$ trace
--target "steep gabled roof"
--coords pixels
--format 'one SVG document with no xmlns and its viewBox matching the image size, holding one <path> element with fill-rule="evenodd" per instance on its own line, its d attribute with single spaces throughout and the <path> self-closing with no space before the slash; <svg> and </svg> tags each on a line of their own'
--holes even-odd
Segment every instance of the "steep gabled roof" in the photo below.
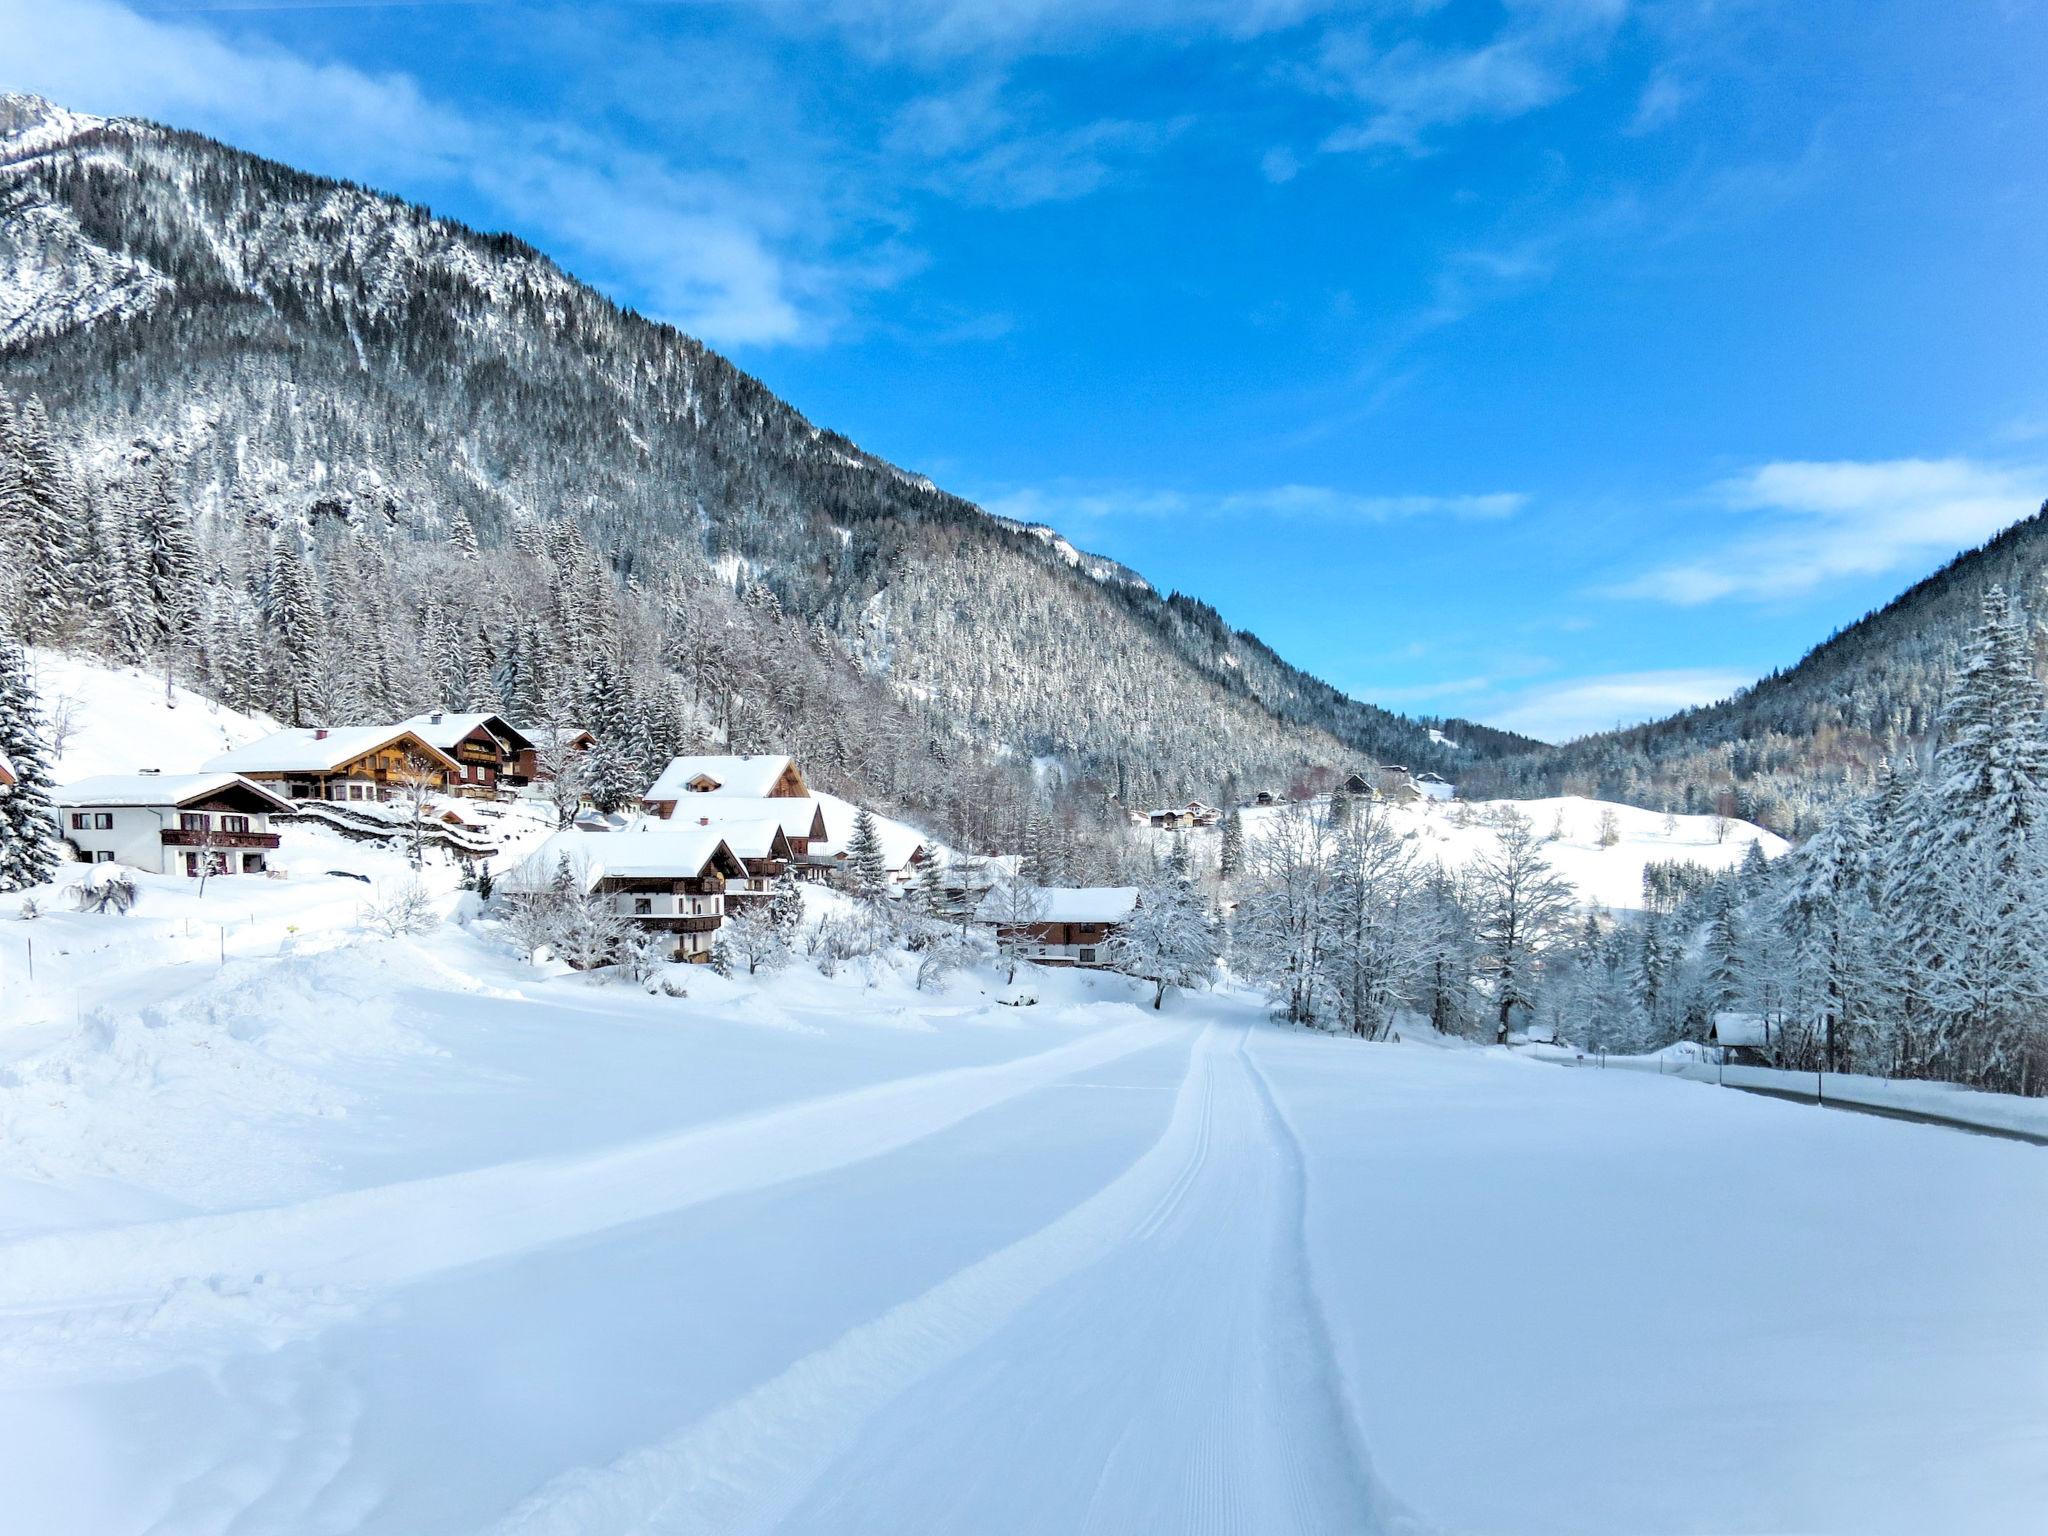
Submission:
<svg viewBox="0 0 2048 1536">
<path fill-rule="evenodd" d="M 750 798 L 719 795 L 694 794 L 679 798 L 671 817 L 650 824 L 681 826 L 701 824 L 720 827 L 757 820 L 773 820 L 788 837 L 823 838 L 826 834 L 822 808 L 815 797 L 784 797 Z"/>
<path fill-rule="evenodd" d="M 766 798 L 794 762 L 788 755 L 756 754 L 752 755 L 700 755 L 673 758 L 641 798 L 647 801 L 679 800 L 683 795 L 694 793 L 753 799 Z M 693 790 L 691 785 L 700 780 L 709 782 L 714 788 Z"/>
<path fill-rule="evenodd" d="M 481 728 L 514 751 L 531 748 L 537 744 L 494 712 L 459 713 L 444 710 L 427 712 L 398 722 L 398 728 L 412 731 L 423 740 L 444 751 L 452 751 L 457 744 Z"/>
<path fill-rule="evenodd" d="M 503 885 L 514 893 L 548 890 L 564 859 L 585 892 L 607 879 L 695 879 L 716 865 L 733 874 L 742 873 L 740 862 L 719 830 L 689 827 L 674 829 L 657 823 L 659 830 L 626 830 L 598 833 L 570 829 L 554 833 L 504 877 Z"/>
<path fill-rule="evenodd" d="M 59 788 L 51 798 L 60 807 L 185 807 L 233 790 L 258 798 L 270 810 L 289 814 L 294 808 L 291 802 L 264 786 L 232 772 L 205 772 L 171 775 L 144 773 L 93 776 Z"/>
<path fill-rule="evenodd" d="M 408 737 L 448 769 L 461 767 L 451 756 L 404 725 L 388 724 L 332 728 L 288 728 L 211 758 L 202 767 L 208 770 L 244 773 L 325 773 Z"/>
</svg>

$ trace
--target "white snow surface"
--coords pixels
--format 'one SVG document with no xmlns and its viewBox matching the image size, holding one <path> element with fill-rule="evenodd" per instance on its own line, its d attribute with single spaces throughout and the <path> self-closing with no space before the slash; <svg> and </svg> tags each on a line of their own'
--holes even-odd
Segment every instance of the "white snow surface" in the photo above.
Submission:
<svg viewBox="0 0 2048 1536">
<path fill-rule="evenodd" d="M 294 829 L 285 880 L 141 878 L 143 901 L 128 918 L 71 914 L 52 892 L 38 921 L 0 920 L 0 1464 L 11 1529 L 97 1533 L 1512 1531 L 2004 1532 L 2026 1529 L 2048 1496 L 2048 1336 L 2037 1326 L 2048 1165 L 2039 1148 L 1765 1100 L 1644 1073 L 1571 1072 L 1490 1049 L 1368 1045 L 1281 1029 L 1245 994 L 1177 995 L 1157 1014 L 1131 982 L 1075 972 L 975 973 L 920 994 L 907 956 L 827 979 L 802 968 L 759 982 L 676 968 L 683 999 L 519 964 L 432 865 L 447 924 L 417 939 L 373 940 L 353 916 L 372 891 L 326 868 L 404 879 L 396 856 Z"/>
<path fill-rule="evenodd" d="M 190 772 L 223 752 L 268 735 L 279 728 L 268 717 L 240 713 L 178 686 L 167 694 L 162 674 L 114 666 L 37 647 L 30 651 L 31 671 L 49 740 L 53 725 L 62 725 L 65 740 L 51 763 L 52 776 L 59 785 L 99 775 L 129 774 L 152 767 L 167 774 Z"/>
<path fill-rule="evenodd" d="M 1632 912 L 1643 908 L 1643 874 L 1650 862 L 1685 861 L 1716 871 L 1738 867 L 1752 841 L 1762 844 L 1766 857 L 1775 858 L 1790 849 L 1785 839 L 1747 822 L 1729 818 L 1725 833 L 1712 815 L 1678 815 L 1666 829 L 1666 814 L 1620 803 L 1569 796 L 1522 800 L 1433 802 L 1381 805 L 1381 811 L 1409 841 L 1416 858 L 1460 870 L 1498 848 L 1498 836 L 1490 822 L 1499 809 L 1511 809 L 1526 817 L 1540 835 L 1562 830 L 1543 852 L 1556 873 L 1571 885 L 1581 905 Z M 1248 843 L 1260 835 L 1286 807 L 1246 807 L 1239 813 Z M 1176 835 L 1195 839 L 1198 848 L 1221 838 L 1219 828 L 1155 834 L 1162 849 Z M 1618 837 L 1612 846 L 1601 845 L 1599 828 L 1604 812 L 1614 815 Z M 1218 849 L 1210 845 L 1203 856 L 1213 868 Z"/>
</svg>

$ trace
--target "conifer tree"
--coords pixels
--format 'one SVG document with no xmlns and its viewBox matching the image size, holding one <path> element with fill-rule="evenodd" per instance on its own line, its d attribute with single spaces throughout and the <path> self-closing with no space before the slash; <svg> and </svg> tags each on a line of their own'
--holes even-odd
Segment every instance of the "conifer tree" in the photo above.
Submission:
<svg viewBox="0 0 2048 1536">
<path fill-rule="evenodd" d="M 888 883 L 885 856 L 875 819 L 865 806 L 857 812 L 847 849 L 849 886 L 854 895 L 872 907 L 886 901 Z"/>
<path fill-rule="evenodd" d="M 41 734 L 41 718 L 22 647 L 10 636 L 0 630 L 0 753 L 9 763 L 16 783 L 0 790 L 0 890 L 19 890 L 47 882 L 56 865 L 55 824 L 51 800 L 52 782 Z"/>
</svg>

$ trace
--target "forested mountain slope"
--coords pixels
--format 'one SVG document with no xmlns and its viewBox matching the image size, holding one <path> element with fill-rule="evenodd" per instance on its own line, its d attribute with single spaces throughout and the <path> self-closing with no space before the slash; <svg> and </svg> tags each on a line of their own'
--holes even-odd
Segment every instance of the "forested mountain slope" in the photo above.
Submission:
<svg viewBox="0 0 2048 1536">
<path fill-rule="evenodd" d="M 1372 756 L 1457 773 L 1479 758 L 1533 744 L 1462 721 L 1412 721 L 1350 699 L 1294 668 L 1207 608 L 976 508 L 816 427 L 700 342 L 619 308 L 516 240 L 474 233 L 416 207 L 144 122 L 83 117 L 19 95 L 0 99 L 0 384 L 42 403 L 100 530 L 109 504 L 155 502 L 192 516 L 203 564 L 240 602 L 212 593 L 199 620 L 217 674 L 237 624 L 260 643 L 278 641 L 278 585 L 312 584 L 327 634 L 347 633 L 355 668 L 322 644 L 290 685 L 325 710 L 407 708 L 451 691 L 423 673 L 450 672 L 510 707 L 581 716 L 605 709 L 587 683 L 609 658 L 660 734 L 801 737 L 862 786 L 896 793 L 975 753 L 1017 763 L 1049 758 L 1135 804 Z M 250 702 L 294 712 L 269 673 L 250 682 Z M 439 663 L 388 632 L 426 635 L 450 653 Z M 1461 744 L 1456 754 L 1430 740 L 1432 724 Z"/>
<path fill-rule="evenodd" d="M 1634 728 L 1591 736 L 1553 751 L 1508 757 L 1469 776 L 1472 789 L 1521 794 L 1547 790 L 1588 794 L 1687 811 L 1710 810 L 1725 795 L 1739 814 L 1787 834 L 1811 829 L 1817 809 L 1849 787 L 1866 786 L 1879 761 L 1923 752 L 1947 694 L 1953 673 L 1990 588 L 2001 587 L 2039 618 L 2048 616 L 2048 505 L 2043 510 L 1972 550 L 1813 649 L 1802 660 L 1723 701 Z"/>
</svg>

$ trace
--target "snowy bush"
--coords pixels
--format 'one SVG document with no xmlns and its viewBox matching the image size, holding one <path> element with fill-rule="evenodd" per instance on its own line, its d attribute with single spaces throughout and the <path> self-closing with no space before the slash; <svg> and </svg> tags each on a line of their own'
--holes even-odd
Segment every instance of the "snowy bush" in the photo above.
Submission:
<svg viewBox="0 0 2048 1536">
<path fill-rule="evenodd" d="M 109 867 L 105 873 L 90 875 L 73 888 L 72 899 L 76 910 L 87 913 L 124 915 L 136 904 L 138 893 L 132 876 L 117 867 Z"/>
<path fill-rule="evenodd" d="M 439 918 L 433 907 L 432 898 L 419 881 L 409 880 L 387 891 L 381 890 L 376 900 L 358 908 L 358 919 L 362 926 L 387 938 L 425 933 L 438 926 Z"/>
</svg>

